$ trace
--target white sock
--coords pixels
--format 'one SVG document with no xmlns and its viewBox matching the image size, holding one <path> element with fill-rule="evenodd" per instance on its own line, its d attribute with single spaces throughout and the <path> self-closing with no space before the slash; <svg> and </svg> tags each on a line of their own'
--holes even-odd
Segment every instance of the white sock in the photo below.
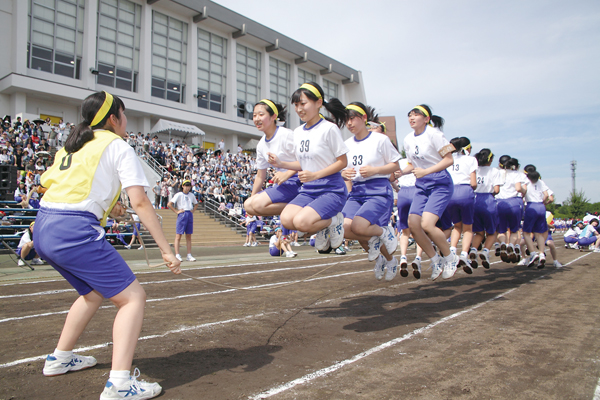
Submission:
<svg viewBox="0 0 600 400">
<path fill-rule="evenodd" d="M 456 247 L 452 246 L 450 246 L 450 249 L 451 253 L 456 253 Z"/>
<path fill-rule="evenodd" d="M 130 377 L 130 371 L 128 370 L 111 370 L 109 376 L 109 381 L 115 385 L 115 386 L 119 387 L 125 384 L 129 381 Z"/>
<path fill-rule="evenodd" d="M 488 254 L 490 250 L 486 248 L 482 248 L 484 249 L 482 251 L 487 254 L 487 252 Z"/>
<path fill-rule="evenodd" d="M 450 255 L 444 257 L 445 260 L 449 262 L 453 261 L 454 257 L 454 254 L 450 253 L 452 254 L 448 254 Z"/>
<path fill-rule="evenodd" d="M 179 253 L 178 253 L 175 255 L 181 257 Z"/>
<path fill-rule="evenodd" d="M 461 254 L 461 256 L 468 257 L 468 253 L 464 251 L 462 251 Z"/>
<path fill-rule="evenodd" d="M 189 253 L 188 252 L 187 257 L 192 257 L 191 253 Z"/>
<path fill-rule="evenodd" d="M 72 357 L 73 353 L 73 351 L 63 351 L 56 349 L 55 350 L 53 354 L 56 358 L 58 358 L 63 359 Z"/>
<path fill-rule="evenodd" d="M 420 256 L 416 256 L 415 259 L 416 260 L 421 260 L 421 257 Z"/>
<path fill-rule="evenodd" d="M 432 259 L 431 257 L 431 264 L 436 263 L 440 261 L 440 257 L 437 253 Z"/>
</svg>

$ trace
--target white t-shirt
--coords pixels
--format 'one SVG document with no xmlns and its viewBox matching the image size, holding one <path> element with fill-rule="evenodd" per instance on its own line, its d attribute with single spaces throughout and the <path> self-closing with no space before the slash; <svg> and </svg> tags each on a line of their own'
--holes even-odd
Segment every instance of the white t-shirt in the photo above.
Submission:
<svg viewBox="0 0 600 400">
<path fill-rule="evenodd" d="M 501 173 L 497 168 L 489 166 L 477 167 L 477 188 L 475 189 L 475 193 L 493 193 L 494 186 L 502 186 L 504 183 L 504 179 Z"/>
<path fill-rule="evenodd" d="M 462 153 L 454 153 L 453 158 L 454 162 L 452 166 L 448 167 L 447 169 L 451 176 L 454 184 L 457 185 L 470 184 L 470 177 L 471 173 L 476 171 L 478 167 L 477 161 L 474 157 L 466 155 Z"/>
<path fill-rule="evenodd" d="M 266 169 L 271 166 L 268 162 L 268 153 L 276 154 L 280 161 L 289 162 L 297 161 L 294 151 L 294 144 L 293 131 L 284 127 L 277 127 L 274 135 L 270 140 L 266 140 L 266 136 L 263 136 L 260 140 L 256 148 L 257 155 L 256 160 L 256 165 L 258 170 Z M 278 171 L 286 171 L 284 168 L 277 168 Z"/>
<path fill-rule="evenodd" d="M 190 191 L 186 194 L 179 192 L 174 195 L 171 200 L 175 208 L 184 210 L 189 211 L 193 210 L 194 205 L 197 204 L 196 198 Z"/>
<path fill-rule="evenodd" d="M 18 245 L 18 248 L 22 248 L 25 244 L 32 242 L 32 239 L 29 233 L 29 230 L 26 230 L 24 234 L 21 237 L 20 241 Z"/>
<path fill-rule="evenodd" d="M 427 125 L 425 131 L 416 137 L 414 130 L 404 138 L 404 148 L 409 162 L 416 168 L 420 168 L 425 169 L 433 166 L 437 164 L 443 159 L 438 152 L 449 144 L 442 131 L 436 128 Z"/>
<path fill-rule="evenodd" d="M 539 203 L 543 202 L 544 192 L 547 192 L 548 188 L 544 182 L 540 178 L 536 183 L 528 182 L 527 187 L 527 192 L 525 196 L 525 201 L 529 203 L 530 202 L 535 202 Z"/>
<path fill-rule="evenodd" d="M 416 178 L 414 174 L 410 173 L 403 175 L 398 179 L 398 185 L 401 187 L 408 187 L 415 186 L 416 182 Z M 399 163 L 401 170 L 403 170 L 407 168 L 409 164 L 409 163 L 408 159 L 400 159 Z"/>
<path fill-rule="evenodd" d="M 278 240 L 277 235 L 272 235 L 269 242 L 269 248 L 274 248 L 276 247 L 276 243 Z"/>
<path fill-rule="evenodd" d="M 527 178 L 525 174 L 520 171 L 506 170 L 505 175 L 504 186 L 501 186 L 499 194 L 495 197 L 498 199 L 506 199 L 514 197 L 518 197 L 518 193 L 515 186 L 518 181 L 522 185 L 526 185 L 530 183 L 529 179 Z"/>
<path fill-rule="evenodd" d="M 318 123 L 306 130 L 306 123 L 295 129 L 293 136 L 294 140 L 294 153 L 301 166 L 303 171 L 317 172 L 327 167 L 332 164 L 342 155 L 347 153 L 348 149 L 343 140 L 340 129 L 334 124 L 322 118 Z"/>
<path fill-rule="evenodd" d="M 359 141 L 354 137 L 347 139 L 345 143 L 349 150 L 347 154 L 348 162 L 348 168 L 354 168 L 356 172 L 353 182 L 362 182 L 373 179 L 380 178 L 389 178 L 389 174 L 378 174 L 365 178 L 361 176 L 359 171 L 361 167 L 365 166 L 380 167 L 388 164 L 400 160 L 400 155 L 387 136 L 376 132 L 369 132 L 368 136 Z"/>
<path fill-rule="evenodd" d="M 42 198 L 41 205 L 49 208 L 65 210 L 88 211 L 93 213 L 99 220 L 103 217 L 105 210 L 107 210 L 120 189 L 119 186 L 123 189 L 133 186 L 138 186 L 149 187 L 148 183 L 141 165 L 135 153 L 135 150 L 123 140 L 113 140 L 105 149 L 100 159 L 96 172 L 94 176 L 90 193 L 88 198 L 79 203 L 53 203 L 46 201 Z"/>
</svg>

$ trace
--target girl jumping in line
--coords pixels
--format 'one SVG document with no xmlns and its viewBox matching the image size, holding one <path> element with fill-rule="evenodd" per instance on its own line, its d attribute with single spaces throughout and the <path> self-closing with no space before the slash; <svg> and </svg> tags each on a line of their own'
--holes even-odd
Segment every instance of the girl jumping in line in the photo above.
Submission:
<svg viewBox="0 0 600 400">
<path fill-rule="evenodd" d="M 444 136 L 441 130 L 444 123 L 443 118 L 432 114 L 431 109 L 426 105 L 419 105 L 410 110 L 408 117 L 409 123 L 413 131 L 404 138 L 404 148 L 410 165 L 401 173 L 406 174 L 412 172 L 416 178 L 416 193 L 409 212 L 408 224 L 413 236 L 417 242 L 431 259 L 432 273 L 431 277 L 433 281 L 441 275 L 445 279 L 452 277 L 457 269 L 458 257 L 451 252 L 444 233 L 436 224 L 444 211 L 453 193 L 453 183 L 449 173 L 446 169 L 453 164 L 452 153 L 455 149 Z M 443 259 L 436 252 L 431 242 L 432 240 L 443 255 Z M 412 273 L 420 278 L 422 272 L 418 269 Z"/>
<path fill-rule="evenodd" d="M 281 212 L 281 224 L 288 229 L 311 233 L 317 232 L 316 242 L 315 246 L 317 250 L 325 250 L 330 247 L 337 248 L 343 243 L 344 234 L 342 209 L 346 201 L 347 189 L 340 171 L 346 167 L 348 149 L 343 140 L 340 129 L 344 125 L 346 116 L 345 108 L 339 100 L 334 98 L 325 102 L 323 89 L 317 84 L 313 82 L 304 84 L 292 94 L 292 100 L 299 118 L 306 123 L 294 130 L 294 150 L 297 162 L 282 161 L 275 153 L 269 153 L 269 163 L 279 168 L 299 171 L 298 176 L 303 185 L 299 193 Z M 320 114 L 320 107 L 324 107 L 332 117 L 331 121 Z"/>
<path fill-rule="evenodd" d="M 122 187 L 127 193 L 132 207 L 158 244 L 163 259 L 174 273 L 180 274 L 180 261 L 176 259 L 163 233 L 153 207 L 144 190 L 149 185 L 134 150 L 125 142 L 127 119 L 123 102 L 117 97 L 105 92 L 98 92 L 87 97 L 82 104 L 82 121 L 69 136 L 64 146 L 56 155 L 54 164 L 42 177 L 42 184 L 47 189 L 37 216 L 34 233 L 34 241 L 39 254 L 59 272 L 81 295 L 70 308 L 55 352 L 47 357 L 43 371 L 45 376 L 54 376 L 91 367 L 96 364 L 95 358 L 73 354 L 73 349 L 78 339 L 106 297 L 118 308 L 113 327 L 113 347 L 112 368 L 100 400 L 117 399 L 128 393 L 128 399 L 148 399 L 157 396 L 163 388 L 158 384 L 137 380 L 139 369 L 131 376 L 130 371 L 136 345 L 143 321 L 146 295 L 138 280 L 123 259 L 104 237 L 103 227 L 109 214 L 114 218 L 123 215 L 126 211 L 117 201 Z"/>
<path fill-rule="evenodd" d="M 547 187 L 534 167 L 527 172 L 527 177 L 530 182 L 527 188 L 527 192 L 524 198 L 527 203 L 524 214 L 523 229 L 523 237 L 527 246 L 530 251 L 530 257 L 526 266 L 530 267 L 537 264 L 538 268 L 544 268 L 545 264 L 545 245 L 548 235 L 548 228 L 546 220 L 546 212 L 545 203 L 548 198 Z M 532 233 L 536 240 L 537 248 L 533 242 L 532 237 Z M 535 250 L 539 250 L 539 253 Z"/>
<path fill-rule="evenodd" d="M 268 216 L 280 215 L 284 207 L 297 196 L 302 184 L 298 178 L 297 171 L 278 168 L 273 179 L 275 185 L 261 191 L 263 185 L 266 179 L 266 172 L 270 165 L 268 161 L 270 153 L 276 154 L 281 162 L 293 162 L 297 160 L 294 152 L 293 131 L 281 126 L 277 126 L 276 121 L 285 121 L 285 107 L 268 99 L 263 99 L 254 106 L 253 121 L 258 130 L 264 133 L 257 146 L 257 156 L 256 161 L 257 171 L 251 196 L 244 202 L 244 207 L 251 215 Z"/>
<path fill-rule="evenodd" d="M 345 141 L 348 148 L 349 167 L 342 171 L 342 177 L 350 184 L 348 199 L 342 211 L 344 215 L 344 230 L 346 239 L 357 240 L 368 253 L 369 262 L 377 260 L 374 270 L 376 280 L 381 280 L 385 274 L 385 281 L 393 280 L 397 272 L 398 260 L 391 255 L 396 251 L 398 243 L 397 237 L 389 224 L 393 206 L 393 193 L 389 176 L 399 169 L 400 155 L 387 136 L 369 131 L 367 127 L 368 122 L 376 120 L 374 109 L 359 102 L 353 102 L 346 107 L 347 113 L 346 126 L 355 136 Z"/>
</svg>

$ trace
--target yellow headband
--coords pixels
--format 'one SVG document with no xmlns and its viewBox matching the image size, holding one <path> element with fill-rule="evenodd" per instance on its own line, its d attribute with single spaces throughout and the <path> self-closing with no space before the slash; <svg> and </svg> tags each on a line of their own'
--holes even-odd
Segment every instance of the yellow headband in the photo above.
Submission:
<svg viewBox="0 0 600 400">
<path fill-rule="evenodd" d="M 263 103 L 267 105 L 271 108 L 274 113 L 277 118 L 278 116 L 278 110 L 274 103 L 271 101 L 267 99 L 264 99 L 259 102 L 259 103 Z"/>
<path fill-rule="evenodd" d="M 490 161 L 493 156 L 493 154 L 490 150 L 490 153 L 488 157 L 488 162 L 490 162 Z"/>
<path fill-rule="evenodd" d="M 352 110 L 357 112 L 364 116 L 366 113 L 362 108 L 356 105 L 351 104 L 347 106 L 346 107 L 347 110 Z"/>
<path fill-rule="evenodd" d="M 426 117 L 430 117 L 429 113 L 428 112 L 424 107 L 420 106 L 415 106 L 413 109 L 413 110 L 416 109 L 422 112 L 425 116 Z"/>
<path fill-rule="evenodd" d="M 472 145 L 470 144 L 466 146 L 465 145 L 464 150 L 469 151 L 472 147 Z"/>
<path fill-rule="evenodd" d="M 308 90 L 315 95 L 318 99 L 322 99 L 323 98 L 320 93 L 318 89 L 312 85 L 307 83 L 305 83 L 300 86 L 300 89 L 304 89 Z"/>
<path fill-rule="evenodd" d="M 106 96 L 104 102 L 101 107 L 98 111 L 89 127 L 93 127 L 100 123 L 106 116 L 112 106 L 113 102 L 113 96 L 109 93 L 105 91 L 104 92 Z"/>
<path fill-rule="evenodd" d="M 387 129 L 387 128 L 385 124 L 385 122 L 381 122 L 380 124 L 384 133 L 386 133 Z"/>
</svg>

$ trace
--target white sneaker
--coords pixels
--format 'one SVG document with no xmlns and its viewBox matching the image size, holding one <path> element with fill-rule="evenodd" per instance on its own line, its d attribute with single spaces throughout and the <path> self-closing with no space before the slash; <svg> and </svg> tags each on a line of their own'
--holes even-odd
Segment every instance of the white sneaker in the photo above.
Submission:
<svg viewBox="0 0 600 400">
<path fill-rule="evenodd" d="M 290 251 L 288 251 L 287 253 L 286 251 L 286 256 L 287 258 L 291 258 L 296 257 L 297 254 Z"/>
<path fill-rule="evenodd" d="M 444 262 L 444 266 L 442 274 L 442 278 L 444 279 L 448 279 L 452 277 L 455 273 L 456 272 L 459 259 L 460 258 L 455 255 L 454 254 L 451 261 L 446 261 Z"/>
<path fill-rule="evenodd" d="M 431 275 L 431 280 L 435 280 L 436 279 L 442 274 L 444 266 L 444 258 L 439 256 L 438 257 L 438 262 L 431 261 L 432 274 Z"/>
<path fill-rule="evenodd" d="M 302 246 L 297 242 L 293 242 L 292 244 L 291 242 L 291 246 L 297 247 Z"/>
<path fill-rule="evenodd" d="M 329 228 L 327 227 L 318 232 L 317 233 L 315 239 L 315 248 L 318 250 L 322 250 L 320 251 L 327 250 L 330 246 L 330 237 Z"/>
<path fill-rule="evenodd" d="M 377 259 L 377 258 L 380 254 L 380 250 L 381 242 L 379 237 L 377 236 L 373 236 L 369 239 L 368 244 L 368 259 L 369 261 L 373 261 Z"/>
<path fill-rule="evenodd" d="M 401 256 L 400 261 L 400 273 L 402 277 L 407 277 L 408 275 L 408 269 L 407 257 L 405 256 Z"/>
<path fill-rule="evenodd" d="M 396 250 L 398 246 L 398 240 L 395 234 L 389 225 L 382 228 L 383 232 L 381 236 L 379 236 L 380 240 L 385 246 L 388 254 L 392 255 Z"/>
<path fill-rule="evenodd" d="M 134 374 L 123 386 L 118 387 L 108 380 L 99 400 L 109 400 L 125 398 L 129 400 L 138 400 L 154 398 L 160 394 L 163 388 L 156 382 L 152 383 L 137 379 L 140 375 L 139 369 L 135 367 Z"/>
<path fill-rule="evenodd" d="M 555 260 L 554 261 L 553 266 L 556 268 L 562 268 L 563 266 L 559 261 Z"/>
<path fill-rule="evenodd" d="M 478 256 L 477 250 L 475 248 L 471 248 L 469 254 L 469 260 L 471 267 L 471 268 L 475 269 L 478 268 L 477 256 Z"/>
<path fill-rule="evenodd" d="M 397 273 L 398 266 L 398 262 L 397 258 L 393 257 L 392 256 L 392 260 L 388 261 L 386 259 L 386 263 L 385 265 L 386 269 L 385 278 L 386 281 L 390 281 L 393 280 Z"/>
<path fill-rule="evenodd" d="M 251 245 L 251 247 L 254 247 L 258 246 L 259 243 L 257 242 L 253 242 Z"/>
<path fill-rule="evenodd" d="M 381 280 L 383 278 L 385 269 L 386 261 L 386 259 L 381 255 L 380 254 L 375 264 L 374 271 L 375 277 L 377 280 Z"/>
<path fill-rule="evenodd" d="M 90 356 L 82 356 L 74 354 L 69 358 L 63 359 L 59 359 L 52 354 L 47 356 L 43 370 L 43 374 L 46 376 L 54 376 L 64 374 L 70 371 L 77 371 L 95 366 L 97 362 L 95 358 Z"/>
<path fill-rule="evenodd" d="M 197 260 L 193 257 L 194 256 L 188 255 L 186 259 L 187 259 L 187 261 L 193 262 Z"/>
<path fill-rule="evenodd" d="M 600 253 L 600 248 L 597 248 L 592 251 L 595 253 Z"/>
<path fill-rule="evenodd" d="M 250 243 L 245 243 L 244 242 L 243 247 L 247 247 L 250 246 Z"/>
<path fill-rule="evenodd" d="M 337 215 L 332 218 L 332 221 L 329 227 L 330 239 L 330 245 L 332 248 L 336 248 L 340 247 L 343 243 L 344 239 L 344 230 L 343 225 L 344 219 L 343 215 L 340 211 Z"/>
<path fill-rule="evenodd" d="M 543 269 L 545 266 L 545 264 L 546 258 L 544 253 L 541 253 L 539 256 L 539 260 L 537 268 L 539 269 Z"/>
<path fill-rule="evenodd" d="M 19 259 L 17 263 L 18 265 L 18 266 L 22 267 L 26 265 L 24 261 L 21 259 Z"/>
<path fill-rule="evenodd" d="M 489 252 L 483 251 L 482 250 L 479 254 L 479 257 L 484 268 L 489 269 L 490 267 Z"/>
<path fill-rule="evenodd" d="M 460 258 L 459 256 L 458 266 L 462 266 L 464 272 L 468 274 L 472 274 L 473 272 L 469 259 L 465 256 L 461 254 Z"/>
<path fill-rule="evenodd" d="M 31 264 L 36 265 L 40 265 L 44 264 L 44 260 L 43 262 L 40 258 L 35 257 L 37 258 L 33 258 Z"/>
<path fill-rule="evenodd" d="M 411 265 L 413 269 L 413 275 L 415 278 L 416 279 L 420 279 L 421 277 L 421 260 L 419 259 L 415 259 L 412 263 Z"/>
<path fill-rule="evenodd" d="M 517 264 L 519 266 L 524 266 L 528 263 L 529 259 L 529 257 L 524 257 L 526 258 L 522 258 Z"/>
<path fill-rule="evenodd" d="M 533 252 L 526 262 L 527 267 L 529 268 L 537 265 L 539 258 L 538 254 L 535 252 Z"/>
<path fill-rule="evenodd" d="M 182 258 L 180 254 L 176 254 L 175 257 L 180 261 L 182 261 Z"/>
<path fill-rule="evenodd" d="M 141 246 L 137 249 L 139 250 L 143 250 L 144 248 L 144 246 Z"/>
<path fill-rule="evenodd" d="M 125 245 L 123 246 L 127 249 L 131 249 L 131 245 Z"/>
</svg>

